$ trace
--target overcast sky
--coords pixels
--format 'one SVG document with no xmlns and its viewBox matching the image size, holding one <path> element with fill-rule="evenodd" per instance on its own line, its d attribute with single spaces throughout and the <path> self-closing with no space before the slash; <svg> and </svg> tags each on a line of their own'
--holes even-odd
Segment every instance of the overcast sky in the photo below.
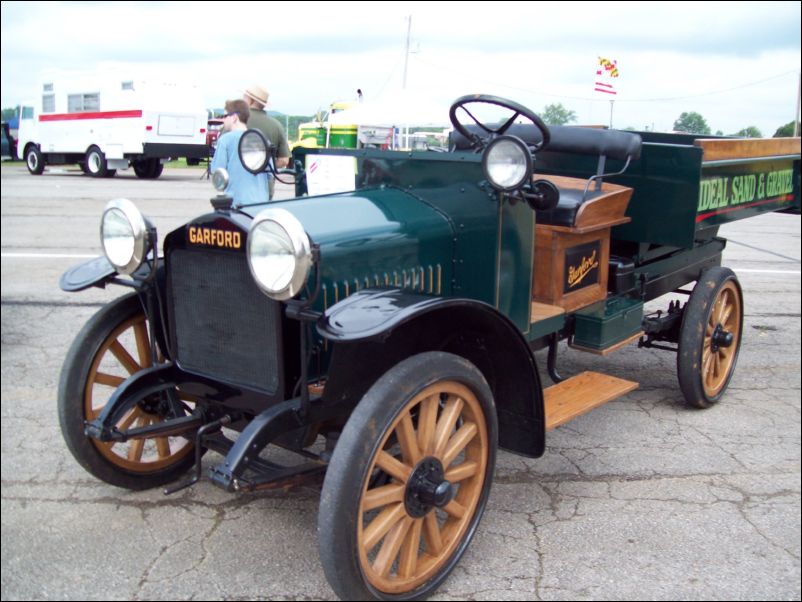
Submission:
<svg viewBox="0 0 802 602">
<path fill-rule="evenodd" d="M 270 109 L 290 114 L 311 114 L 335 100 L 354 98 L 361 87 L 367 101 L 383 101 L 397 96 L 403 85 L 407 17 L 411 15 L 411 40 L 406 82 L 408 94 L 417 99 L 427 120 L 446 120 L 448 107 L 456 97 L 470 93 L 488 93 L 510 98 L 540 112 L 546 104 L 559 103 L 576 112 L 580 124 L 608 124 L 611 103 L 593 92 L 597 56 L 618 60 L 619 73 L 612 125 L 668 131 L 682 111 L 699 111 L 713 128 L 728 134 L 754 124 L 767 136 L 795 117 L 800 71 L 800 2 L 478 2 L 356 2 L 175 3 L 171 2 L 2 2 L 2 107 L 37 98 L 45 69 L 124 70 L 162 79 L 187 81 L 199 85 L 208 107 L 221 107 L 226 98 L 239 97 L 244 87 L 256 82 L 270 90 Z"/>
</svg>

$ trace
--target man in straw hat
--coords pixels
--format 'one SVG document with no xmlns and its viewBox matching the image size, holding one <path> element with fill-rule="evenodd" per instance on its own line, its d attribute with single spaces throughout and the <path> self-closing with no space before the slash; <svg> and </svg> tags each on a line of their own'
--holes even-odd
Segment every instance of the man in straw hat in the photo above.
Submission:
<svg viewBox="0 0 802 602">
<path fill-rule="evenodd" d="M 252 85 L 244 91 L 243 98 L 248 104 L 250 111 L 250 115 L 247 122 L 247 128 L 260 130 L 277 149 L 276 168 L 285 168 L 289 162 L 290 151 L 285 131 L 279 121 L 267 115 L 265 109 L 268 99 L 268 93 L 266 89 L 257 85 Z M 271 173 L 269 175 L 269 198 L 273 198 L 275 186 L 275 181 Z"/>
</svg>

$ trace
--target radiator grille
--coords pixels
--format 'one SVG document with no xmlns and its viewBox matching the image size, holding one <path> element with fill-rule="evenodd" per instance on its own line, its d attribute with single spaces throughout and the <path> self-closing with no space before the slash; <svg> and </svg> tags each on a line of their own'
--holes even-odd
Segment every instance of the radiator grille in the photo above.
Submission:
<svg viewBox="0 0 802 602">
<path fill-rule="evenodd" d="M 174 335 L 173 339 L 179 364 L 183 369 L 228 382 L 247 386 L 271 394 L 277 394 L 281 381 L 280 342 L 280 317 L 278 304 L 268 299 L 259 291 L 250 274 L 245 256 L 239 253 L 176 249 L 168 255 L 169 291 Z"/>
</svg>

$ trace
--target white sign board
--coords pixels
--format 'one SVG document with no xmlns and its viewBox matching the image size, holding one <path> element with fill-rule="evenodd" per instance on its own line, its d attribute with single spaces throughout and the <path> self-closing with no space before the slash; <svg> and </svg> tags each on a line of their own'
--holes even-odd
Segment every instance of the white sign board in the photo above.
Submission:
<svg viewBox="0 0 802 602">
<path fill-rule="evenodd" d="M 306 155 L 306 175 L 308 192 L 310 196 L 355 191 L 357 164 L 356 157 L 327 155 Z"/>
</svg>

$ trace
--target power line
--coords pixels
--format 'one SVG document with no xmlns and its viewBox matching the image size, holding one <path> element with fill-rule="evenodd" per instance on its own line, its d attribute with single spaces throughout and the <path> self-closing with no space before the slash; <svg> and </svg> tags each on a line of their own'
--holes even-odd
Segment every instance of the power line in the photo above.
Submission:
<svg viewBox="0 0 802 602">
<path fill-rule="evenodd" d="M 646 99 L 621 100 L 621 102 L 658 102 L 680 100 L 702 97 L 725 93 L 753 86 L 784 77 L 792 73 L 796 72 L 792 70 L 760 80 L 743 84 L 730 88 L 713 91 L 692 95 L 673 97 Z"/>
<path fill-rule="evenodd" d="M 753 86 L 784 77 L 797 71 L 791 70 L 770 77 L 729 88 L 690 95 L 660 98 L 628 99 L 616 98 L 616 102 L 633 103 L 640 102 L 644 103 L 653 102 L 661 102 L 681 100 L 703 97 L 730 92 Z M 573 96 L 561 94 L 555 94 L 511 85 L 481 78 L 489 84 L 521 92 L 553 98 L 587 101 L 605 100 L 600 98 L 581 96 Z M 467 77 L 476 77 L 476 74 L 469 74 L 450 67 L 445 67 L 415 56 L 416 60 L 442 71 L 460 74 Z"/>
</svg>

